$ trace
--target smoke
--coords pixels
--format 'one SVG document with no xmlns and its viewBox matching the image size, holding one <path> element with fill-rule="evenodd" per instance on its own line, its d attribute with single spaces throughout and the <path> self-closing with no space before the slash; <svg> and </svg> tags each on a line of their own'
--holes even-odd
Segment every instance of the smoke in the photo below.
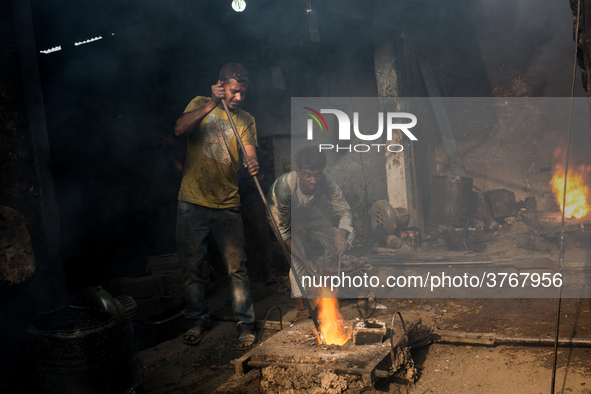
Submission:
<svg viewBox="0 0 591 394">
<path fill-rule="evenodd" d="M 414 34 L 413 44 L 422 60 L 431 61 L 444 95 L 453 96 L 530 96 L 563 97 L 570 95 L 574 47 L 572 28 L 573 18 L 568 2 L 524 0 L 489 0 L 448 2 L 437 0 L 424 3 L 424 7 L 412 13 L 411 20 L 406 24 Z M 574 94 L 581 96 L 585 95 L 579 80 Z M 419 29 L 413 29 L 416 23 Z"/>
<path fill-rule="evenodd" d="M 361 8 L 359 2 L 330 0 L 311 3 L 318 19 L 320 43 L 306 40 L 306 18 L 302 2 L 247 1 L 247 10 L 239 15 L 231 10 L 231 1 L 199 2 L 180 0 L 165 2 L 150 0 L 139 5 L 89 1 L 75 4 L 37 0 L 32 3 L 39 50 L 62 44 L 63 51 L 40 56 L 48 127 L 53 157 L 60 212 L 72 252 L 68 255 L 74 260 L 101 250 L 102 256 L 117 252 L 123 242 L 114 238 L 112 229 L 132 229 L 134 212 L 157 212 L 159 204 L 174 203 L 175 178 L 158 143 L 159 135 L 169 133 L 188 102 L 197 95 L 208 95 L 222 64 L 239 61 L 251 72 L 252 82 L 244 107 L 257 118 L 259 138 L 274 134 L 289 134 L 289 114 L 280 103 L 269 99 L 270 69 L 280 65 L 286 92 L 279 98 L 326 96 L 360 97 L 377 95 L 373 49 L 376 34 L 403 35 L 403 53 L 431 63 L 443 96 L 539 95 L 568 96 L 572 63 L 572 16 L 567 3 L 544 0 L 419 1 L 405 7 L 376 0 Z M 72 43 L 101 35 L 101 40 L 74 48 Z M 405 57 L 404 72 L 412 78 L 413 58 Z M 420 81 L 408 79 L 409 86 L 417 87 Z M 578 83 L 577 95 L 584 94 Z M 374 23 L 380 21 L 381 33 Z"/>
</svg>

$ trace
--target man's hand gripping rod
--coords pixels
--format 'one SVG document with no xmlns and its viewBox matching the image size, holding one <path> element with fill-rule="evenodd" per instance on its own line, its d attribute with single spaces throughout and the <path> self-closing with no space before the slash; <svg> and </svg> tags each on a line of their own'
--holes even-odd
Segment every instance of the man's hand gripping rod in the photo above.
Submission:
<svg viewBox="0 0 591 394">
<path fill-rule="evenodd" d="M 291 260 L 290 254 L 280 233 L 263 191 L 257 178 L 253 175 L 253 179 L 256 185 L 258 191 L 266 207 L 267 214 L 270 219 L 273 231 L 281 246 L 284 255 L 288 263 L 290 264 Z M 244 162 L 249 163 L 250 159 L 246 151 L 233 120 L 224 98 L 221 101 L 223 105 L 237 141 L 243 154 Z M 312 319 L 317 332 L 322 344 L 326 344 L 319 325 L 317 317 L 312 308 L 308 298 L 304 298 L 305 305 Z M 292 269 L 292 272 L 300 292 L 303 296 L 305 292 L 296 269 Z"/>
</svg>

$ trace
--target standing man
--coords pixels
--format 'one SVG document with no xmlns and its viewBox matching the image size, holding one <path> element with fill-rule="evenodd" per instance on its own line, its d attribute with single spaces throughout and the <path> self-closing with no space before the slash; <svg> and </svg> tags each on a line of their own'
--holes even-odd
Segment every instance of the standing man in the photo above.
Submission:
<svg viewBox="0 0 591 394">
<path fill-rule="evenodd" d="M 344 198 L 341 190 L 330 174 L 324 172 L 326 164 L 326 158 L 323 152 L 319 152 L 318 148 L 309 146 L 301 150 L 296 156 L 296 170 L 285 174 L 278 178 L 272 186 L 268 194 L 270 209 L 283 239 L 292 256 L 292 268 L 290 272 L 290 279 L 293 297 L 296 297 L 297 316 L 301 317 L 306 309 L 302 295 L 295 281 L 293 269 L 295 269 L 298 276 L 319 274 L 318 269 L 312 262 L 307 259 L 301 238 L 301 232 L 306 231 L 317 238 L 325 249 L 324 257 L 324 271 L 334 271 L 338 260 L 338 255 L 342 255 L 348 248 L 348 236 L 352 229 L 352 213 L 349 205 Z M 323 196 L 326 196 L 334 211 L 340 216 L 339 228 L 337 231 L 316 206 Z"/>
<path fill-rule="evenodd" d="M 187 135 L 187 153 L 184 165 L 184 172 L 178 197 L 176 236 L 178 253 L 182 267 L 188 313 L 195 321 L 195 326 L 184 335 L 184 342 L 189 345 L 195 345 L 201 341 L 209 324 L 209 311 L 205 302 L 205 292 L 202 273 L 207 246 L 207 238 L 210 234 L 217 244 L 228 272 L 233 312 L 238 321 L 239 342 L 238 347 L 241 351 L 250 348 L 256 340 L 253 330 L 255 319 L 246 266 L 243 226 L 241 216 L 237 174 L 241 161 L 238 144 L 223 106 L 222 99 L 226 102 L 250 160 L 245 166 L 251 176 L 256 175 L 259 167 L 255 149 L 257 142 L 255 120 L 251 115 L 239 108 L 245 97 L 249 83 L 248 72 L 238 63 L 229 63 L 222 67 L 217 83 L 211 87 L 212 98 L 198 96 L 192 100 L 176 123 L 174 131 L 176 136 Z"/>
</svg>

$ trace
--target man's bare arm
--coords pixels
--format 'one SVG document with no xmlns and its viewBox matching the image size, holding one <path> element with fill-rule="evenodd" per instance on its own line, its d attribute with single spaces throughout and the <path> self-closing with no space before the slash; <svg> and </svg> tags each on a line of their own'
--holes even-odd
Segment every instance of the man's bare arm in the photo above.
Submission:
<svg viewBox="0 0 591 394">
<path fill-rule="evenodd" d="M 343 228 L 340 228 L 337 233 L 335 239 L 335 247 L 336 247 L 339 254 L 340 255 L 344 254 L 346 251 L 348 247 L 348 241 L 349 231 Z"/>
<path fill-rule="evenodd" d="M 196 130 L 202 120 L 214 109 L 220 104 L 222 99 L 225 99 L 225 91 L 220 80 L 217 84 L 212 86 L 212 98 L 202 107 L 195 111 L 183 114 L 177 121 L 174 129 L 174 133 L 176 136 L 180 136 L 188 134 Z"/>
<path fill-rule="evenodd" d="M 177 120 L 174 130 L 174 134 L 177 136 L 180 136 L 188 134 L 196 130 L 201 121 L 216 107 L 211 100 L 199 109 L 195 111 L 184 114 Z"/>
<path fill-rule="evenodd" d="M 249 160 L 248 164 L 243 164 L 247 170 L 248 174 L 252 176 L 258 175 L 257 174 L 259 170 L 259 166 L 258 159 L 256 153 L 256 146 L 254 145 L 245 145 L 245 150 L 248 156 L 250 161 Z"/>
</svg>

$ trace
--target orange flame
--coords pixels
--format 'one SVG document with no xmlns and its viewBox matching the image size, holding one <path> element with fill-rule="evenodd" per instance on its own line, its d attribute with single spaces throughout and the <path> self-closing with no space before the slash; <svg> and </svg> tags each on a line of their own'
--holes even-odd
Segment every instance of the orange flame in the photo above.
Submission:
<svg viewBox="0 0 591 394">
<path fill-rule="evenodd" d="M 569 168 L 568 172 L 566 190 L 565 217 L 570 218 L 582 218 L 586 216 L 591 209 L 588 202 L 589 188 L 584 182 L 584 175 L 589 173 L 591 168 L 587 166 L 581 165 L 576 169 Z M 550 183 L 555 197 L 561 211 L 563 208 L 563 201 L 565 178 L 565 172 L 564 167 L 560 165 L 556 165 L 556 171 Z"/>
<path fill-rule="evenodd" d="M 318 303 L 318 315 L 320 322 L 320 329 L 326 344 L 331 345 L 335 344 L 341 346 L 345 344 L 350 338 L 350 334 L 345 332 L 343 328 L 343 319 L 338 309 L 338 301 L 329 290 L 323 289 L 321 297 L 317 299 Z M 321 343 L 319 337 L 317 342 Z"/>
</svg>

